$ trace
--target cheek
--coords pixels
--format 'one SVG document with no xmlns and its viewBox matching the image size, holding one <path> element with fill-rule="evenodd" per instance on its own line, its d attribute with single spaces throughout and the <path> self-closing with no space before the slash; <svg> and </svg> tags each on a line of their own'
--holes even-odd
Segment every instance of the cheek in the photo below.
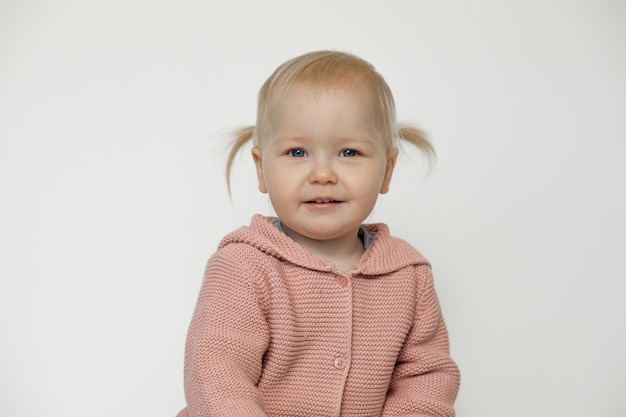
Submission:
<svg viewBox="0 0 626 417">
<path fill-rule="evenodd" d="M 370 195 L 377 196 L 378 193 L 383 183 L 385 174 L 385 169 L 379 165 L 371 165 L 357 171 L 352 171 L 345 173 L 346 182 L 352 184 L 353 191 L 363 195 Z"/>
<path fill-rule="evenodd" d="M 382 190 L 384 185 L 385 185 L 386 171 L 386 165 L 381 165 L 378 170 L 378 172 L 375 180 L 372 180 L 372 184 L 375 188 L 374 192 L 378 195 L 381 191 Z"/>
<path fill-rule="evenodd" d="M 263 167 L 263 171 L 265 179 L 266 184 L 270 187 L 275 188 L 280 188 L 280 186 L 286 184 L 285 180 L 289 178 L 289 176 L 285 174 L 285 169 L 279 164 L 272 161 L 268 161 L 270 162 Z"/>
<path fill-rule="evenodd" d="M 294 196 L 295 191 L 299 188 L 297 184 L 298 177 L 294 170 L 279 164 L 270 164 L 264 167 L 264 177 L 266 186 L 271 200 L 277 204 L 281 204 L 281 202 Z"/>
</svg>

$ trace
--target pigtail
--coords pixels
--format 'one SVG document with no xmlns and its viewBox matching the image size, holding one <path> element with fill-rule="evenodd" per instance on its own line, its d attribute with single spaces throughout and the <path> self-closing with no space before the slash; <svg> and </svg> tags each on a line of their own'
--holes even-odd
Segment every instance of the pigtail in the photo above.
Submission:
<svg viewBox="0 0 626 417">
<path fill-rule="evenodd" d="M 424 132 L 418 129 L 411 126 L 405 125 L 400 125 L 398 128 L 398 134 L 399 138 L 415 146 L 420 149 L 430 163 L 435 159 L 436 155 L 435 150 L 433 146 L 427 138 Z"/>
<path fill-rule="evenodd" d="M 236 132 L 236 136 L 232 143 L 231 150 L 228 157 L 226 168 L 226 176 L 227 188 L 229 195 L 231 194 L 230 179 L 230 175 L 233 162 L 235 157 L 241 148 L 248 142 L 252 139 L 254 132 L 255 128 L 254 126 L 250 126 L 241 129 Z"/>
</svg>

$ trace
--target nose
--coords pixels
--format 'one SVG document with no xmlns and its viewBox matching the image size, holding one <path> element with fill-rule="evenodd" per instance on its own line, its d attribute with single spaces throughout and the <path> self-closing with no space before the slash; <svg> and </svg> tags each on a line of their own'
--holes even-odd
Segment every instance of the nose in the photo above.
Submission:
<svg viewBox="0 0 626 417">
<path fill-rule="evenodd" d="M 312 166 L 308 176 L 308 181 L 313 184 L 332 184 L 336 183 L 338 178 L 335 170 L 333 166 L 332 162 L 326 159 L 321 159 L 317 160 L 312 160 L 311 162 Z"/>
</svg>

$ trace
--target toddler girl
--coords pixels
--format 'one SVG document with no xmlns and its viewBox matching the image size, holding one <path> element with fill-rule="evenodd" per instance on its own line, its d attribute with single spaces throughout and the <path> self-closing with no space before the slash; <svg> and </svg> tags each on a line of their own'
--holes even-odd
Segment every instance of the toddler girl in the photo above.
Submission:
<svg viewBox="0 0 626 417">
<path fill-rule="evenodd" d="M 378 195 L 388 191 L 398 151 L 396 141 L 403 138 L 432 156 L 433 148 L 417 129 L 397 126 L 393 97 L 385 81 L 367 61 L 345 53 L 322 51 L 309 53 L 286 62 L 273 73 L 260 90 L 256 126 L 243 129 L 234 144 L 227 164 L 227 179 L 234 156 L 251 139 L 253 143 L 252 152 L 260 191 L 268 194 L 277 217 L 253 216 L 251 224 L 227 235 L 209 261 L 187 338 L 185 360 L 185 390 L 187 406 L 178 416 L 204 417 L 213 416 L 454 416 L 453 404 L 459 387 L 459 371 L 449 354 L 447 333 L 432 282 L 431 268 L 426 259 L 406 242 L 391 236 L 385 224 L 362 224 L 373 209 Z"/>
</svg>

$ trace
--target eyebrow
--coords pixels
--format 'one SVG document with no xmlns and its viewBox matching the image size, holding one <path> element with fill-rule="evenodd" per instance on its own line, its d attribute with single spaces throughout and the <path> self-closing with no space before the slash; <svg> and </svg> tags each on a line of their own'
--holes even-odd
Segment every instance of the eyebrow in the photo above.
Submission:
<svg viewBox="0 0 626 417">
<path fill-rule="evenodd" d="M 351 142 L 355 142 L 367 144 L 375 144 L 376 142 L 373 138 L 369 137 L 345 137 L 337 139 L 337 142 L 344 143 Z"/>
<path fill-rule="evenodd" d="M 364 137 L 349 136 L 345 137 L 339 137 L 335 139 L 335 142 L 340 144 L 344 143 L 346 144 L 355 143 L 370 145 L 375 145 L 376 143 L 375 139 L 368 137 Z M 287 144 L 292 143 L 304 143 L 313 141 L 314 140 L 306 136 L 287 136 L 285 137 L 276 137 L 275 139 L 277 143 L 283 143 Z"/>
</svg>

